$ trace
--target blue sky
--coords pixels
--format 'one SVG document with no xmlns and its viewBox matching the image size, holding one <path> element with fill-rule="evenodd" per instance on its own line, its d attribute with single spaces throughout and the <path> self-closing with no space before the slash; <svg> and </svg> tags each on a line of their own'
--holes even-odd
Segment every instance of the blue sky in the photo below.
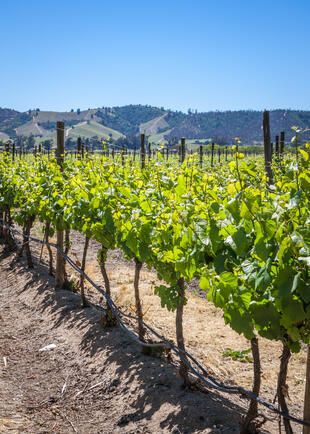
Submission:
<svg viewBox="0 0 310 434">
<path fill-rule="evenodd" d="M 90 0 L 86 1 L 58 0 L 18 0 L 13 2 L 2 1 L 0 7 L 1 27 L 0 106 L 24 110 L 38 107 L 42 110 L 58 110 L 131 104 L 147 104 L 185 111 L 190 108 L 200 111 L 219 110 L 288 108 L 310 110 L 310 25 L 310 0 L 247 0 L 194 0 L 190 1 Z"/>
</svg>

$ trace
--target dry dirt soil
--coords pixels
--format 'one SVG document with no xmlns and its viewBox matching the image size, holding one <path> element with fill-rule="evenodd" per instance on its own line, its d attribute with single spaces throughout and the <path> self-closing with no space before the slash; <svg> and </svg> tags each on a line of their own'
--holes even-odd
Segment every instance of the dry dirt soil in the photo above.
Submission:
<svg viewBox="0 0 310 434">
<path fill-rule="evenodd" d="M 0 432 L 21 433 L 186 433 L 239 433 L 239 423 L 247 408 L 249 402 L 240 396 L 223 394 L 213 390 L 184 390 L 175 359 L 171 361 L 142 355 L 140 348 L 119 327 L 105 328 L 101 326 L 102 298 L 88 284 L 87 291 L 90 307 L 82 309 L 80 295 L 71 291 L 55 290 L 55 279 L 48 275 L 47 252 L 43 251 L 43 261 L 38 265 L 41 247 L 31 244 L 36 268 L 27 270 L 26 262 L 0 243 Z M 196 293 L 194 284 L 189 292 L 184 314 L 184 328 L 187 348 L 212 373 L 229 384 L 238 384 L 250 389 L 252 378 L 252 364 L 222 356 L 226 350 L 240 351 L 249 348 L 249 343 L 224 324 L 221 313 L 201 295 Z M 142 269 L 141 288 L 145 320 L 168 338 L 175 341 L 174 314 L 161 308 L 159 298 L 153 294 L 157 276 L 152 270 Z M 114 301 L 129 313 L 133 311 L 134 302 L 132 285 L 134 266 L 123 258 L 119 251 L 112 251 L 108 258 L 107 265 Z M 263 371 L 262 397 L 272 402 L 275 393 L 281 346 L 261 339 L 260 344 Z M 305 375 L 305 351 L 291 358 L 288 380 L 290 410 L 296 417 L 301 417 Z M 86 272 L 102 286 L 102 280 L 96 258 L 99 247 L 93 240 L 90 244 Z M 260 406 L 262 425 L 258 433 L 279 433 L 278 418 Z M 71 233 L 72 244 L 70 254 L 77 261 L 81 261 L 84 237 L 80 234 Z M 67 267 L 68 275 L 78 288 L 78 275 Z M 48 351 L 38 351 L 48 344 L 56 344 L 55 349 Z M 300 426 L 293 425 L 294 433 L 301 432 Z M 40 235 L 40 227 L 36 226 L 34 235 Z"/>
</svg>

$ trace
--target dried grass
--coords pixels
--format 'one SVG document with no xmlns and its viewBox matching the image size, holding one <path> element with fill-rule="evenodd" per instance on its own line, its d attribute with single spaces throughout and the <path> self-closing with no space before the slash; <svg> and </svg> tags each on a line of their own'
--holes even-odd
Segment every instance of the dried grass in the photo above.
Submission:
<svg viewBox="0 0 310 434">
<path fill-rule="evenodd" d="M 186 347 L 209 371 L 225 381 L 230 381 L 247 388 L 252 388 L 252 363 L 235 361 L 228 357 L 223 357 L 223 352 L 228 350 L 239 351 L 250 348 L 249 342 L 243 337 L 239 335 L 224 323 L 221 310 L 205 299 L 187 291 L 188 302 L 184 309 L 184 331 Z M 175 313 L 161 307 L 160 298 L 154 294 L 154 285 L 159 283 L 154 272 L 143 269 L 141 273 L 140 284 L 140 292 L 143 305 L 144 319 L 168 339 L 175 341 Z M 134 291 L 133 287 L 134 265 L 129 263 L 114 261 L 111 256 L 106 265 L 108 276 L 110 280 L 113 299 L 127 312 L 134 313 Z M 262 367 L 262 385 L 261 392 L 263 396 L 271 396 L 275 395 L 281 351 L 282 347 L 281 343 L 260 338 L 259 343 Z M 306 350 L 304 349 L 298 354 L 293 354 L 290 361 L 287 381 L 289 388 L 289 395 L 294 403 L 298 404 L 303 401 L 305 383 L 306 359 Z M 97 283 L 102 285 L 103 281 L 97 260 L 93 260 L 94 255 L 90 254 L 90 258 L 87 262 L 86 273 Z M 95 292 L 94 288 L 86 282 L 86 289 L 90 292 Z"/>
</svg>

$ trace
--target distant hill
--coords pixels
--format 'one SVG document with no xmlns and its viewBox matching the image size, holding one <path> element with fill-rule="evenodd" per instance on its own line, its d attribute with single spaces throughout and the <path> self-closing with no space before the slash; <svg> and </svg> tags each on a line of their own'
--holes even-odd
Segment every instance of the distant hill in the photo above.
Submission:
<svg viewBox="0 0 310 434">
<path fill-rule="evenodd" d="M 111 138 L 115 140 L 126 137 L 124 135 L 117 131 L 110 128 L 104 126 L 97 122 L 88 120 L 80 123 L 71 127 L 66 130 L 66 137 L 76 138 L 79 137 L 89 138 L 97 136 L 99 138 L 107 139 Z"/>
<path fill-rule="evenodd" d="M 240 137 L 243 144 L 261 144 L 263 140 L 262 131 L 262 112 L 249 110 L 237 111 L 220 111 L 200 113 L 186 113 L 145 105 L 129 105 L 120 107 L 103 107 L 80 111 L 60 112 L 33 110 L 23 113 L 9 109 L 0 109 L 0 139 L 20 137 L 39 136 L 43 139 L 55 139 L 56 121 L 65 121 L 66 137 L 74 139 L 79 136 L 90 139 L 96 137 L 100 139 L 111 138 L 115 141 L 123 141 L 130 146 L 138 140 L 137 134 L 145 132 L 150 142 L 159 143 L 163 141 L 175 143 L 182 137 L 192 140 L 214 141 L 219 144 L 232 144 L 232 137 Z M 272 140 L 281 131 L 285 131 L 288 142 L 293 135 L 291 128 L 295 124 L 302 128 L 310 128 L 310 111 L 285 110 L 280 109 L 270 111 L 271 133 Z"/>
<path fill-rule="evenodd" d="M 223 112 L 212 112 L 192 114 L 187 115 L 182 121 L 172 129 L 166 137 L 168 138 L 179 137 L 185 137 L 189 139 L 194 139 L 211 138 L 216 142 L 225 143 L 231 143 L 233 137 L 240 137 L 243 144 L 260 144 L 263 142 L 262 127 L 262 112 L 258 111 L 227 111 Z M 292 126 L 297 125 L 302 128 L 310 128 L 310 111 L 274 110 L 270 112 L 270 119 L 271 137 L 273 141 L 276 134 L 279 135 L 280 131 L 285 131 L 287 140 L 291 139 L 293 135 Z"/>
<path fill-rule="evenodd" d="M 24 124 L 30 120 L 31 120 L 31 116 L 26 113 L 20 113 L 14 110 L 4 108 L 0 108 L 0 133 L 4 134 L 8 136 L 12 137 L 16 136 L 16 128 Z"/>
</svg>

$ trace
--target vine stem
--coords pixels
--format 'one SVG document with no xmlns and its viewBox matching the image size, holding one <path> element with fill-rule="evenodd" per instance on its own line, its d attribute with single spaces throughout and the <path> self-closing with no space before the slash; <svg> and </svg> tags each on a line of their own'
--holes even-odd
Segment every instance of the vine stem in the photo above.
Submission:
<svg viewBox="0 0 310 434">
<path fill-rule="evenodd" d="M 306 382 L 304 400 L 304 410 L 303 419 L 308 422 L 310 422 L 310 346 L 308 346 L 307 360 L 306 377 Z M 303 428 L 303 434 L 310 434 L 310 428 L 305 426 Z"/>
<path fill-rule="evenodd" d="M 65 254 L 68 255 L 70 248 L 70 229 L 66 229 L 65 232 L 65 243 L 64 241 L 65 249 Z"/>
<path fill-rule="evenodd" d="M 257 338 L 251 338 L 251 347 L 253 359 L 253 363 L 254 379 L 252 392 L 257 396 L 259 396 L 260 389 L 261 383 L 261 369 L 259 349 L 258 340 Z M 249 408 L 244 420 L 241 426 L 240 430 L 240 434 L 245 434 L 251 432 L 249 431 L 250 423 L 258 416 L 258 405 L 257 400 L 251 399 Z"/>
<path fill-rule="evenodd" d="M 49 273 L 52 277 L 54 275 L 53 264 L 53 255 L 52 250 L 49 244 L 49 236 L 50 226 L 51 226 L 50 222 L 46 222 L 45 236 L 46 246 L 48 251 L 49 257 Z"/>
<path fill-rule="evenodd" d="M 90 305 L 89 304 L 86 298 L 85 293 L 84 276 L 82 273 L 80 276 L 80 284 L 82 301 L 82 305 L 83 307 L 87 307 Z M 89 244 L 89 239 L 91 239 L 87 236 L 85 236 L 85 239 L 83 253 L 81 269 L 83 272 L 84 273 L 85 272 L 86 262 L 87 252 Z"/>
<path fill-rule="evenodd" d="M 142 323 L 143 317 L 142 305 L 141 303 L 139 287 L 140 274 L 141 270 L 143 264 L 137 259 L 139 258 L 135 258 L 135 266 L 134 285 L 135 301 L 136 313 L 139 321 L 138 322 L 138 331 L 139 339 L 144 342 L 146 340 L 144 339 L 145 333 L 145 329 Z M 144 352 L 144 347 L 142 347 L 142 351 Z"/>
<path fill-rule="evenodd" d="M 277 397 L 282 411 L 288 413 L 288 408 L 286 403 L 285 396 L 287 388 L 286 382 L 288 366 L 289 360 L 291 356 L 290 350 L 284 343 L 282 353 L 280 359 L 280 368 L 278 376 L 277 391 Z M 294 434 L 289 419 L 283 417 L 283 421 L 286 434 Z"/>
<path fill-rule="evenodd" d="M 32 226 L 34 222 L 35 218 L 35 216 L 31 216 L 27 218 L 26 223 L 23 229 L 23 246 L 21 252 L 23 252 L 23 247 L 25 250 L 28 268 L 32 268 L 34 267 L 29 243 L 29 238 Z"/>
<path fill-rule="evenodd" d="M 105 254 L 106 250 L 102 245 L 102 248 L 99 253 L 98 258 L 98 260 L 102 276 L 103 276 L 105 287 L 106 292 L 109 297 L 111 297 L 111 288 L 109 278 L 106 270 L 105 263 Z M 106 312 L 105 325 L 110 327 L 116 325 L 117 322 L 109 303 L 106 303 Z"/>
<path fill-rule="evenodd" d="M 185 300 L 185 285 L 184 278 L 179 278 L 178 283 L 180 299 L 176 311 L 176 337 L 178 346 L 181 350 L 185 350 L 184 338 L 183 329 L 183 311 Z M 184 386 L 186 387 L 190 385 L 190 381 L 188 375 L 188 367 L 181 358 L 180 362 L 179 373 L 182 378 L 183 378 L 184 382 Z M 186 354 L 181 355 L 187 360 Z"/>
</svg>

